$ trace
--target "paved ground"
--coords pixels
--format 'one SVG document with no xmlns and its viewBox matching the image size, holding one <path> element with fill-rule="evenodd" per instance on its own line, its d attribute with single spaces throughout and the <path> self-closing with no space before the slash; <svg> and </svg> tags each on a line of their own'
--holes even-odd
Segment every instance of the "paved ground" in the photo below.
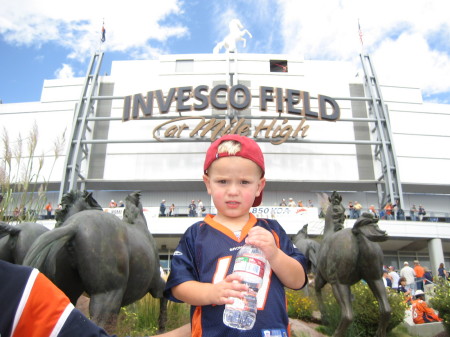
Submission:
<svg viewBox="0 0 450 337">
<path fill-rule="evenodd" d="M 319 325 L 314 323 L 309 323 L 294 319 L 290 318 L 290 320 L 291 328 L 296 337 L 301 337 L 305 336 L 314 337 L 327 337 L 329 336 L 320 333 L 315 330 L 315 328 Z"/>
</svg>

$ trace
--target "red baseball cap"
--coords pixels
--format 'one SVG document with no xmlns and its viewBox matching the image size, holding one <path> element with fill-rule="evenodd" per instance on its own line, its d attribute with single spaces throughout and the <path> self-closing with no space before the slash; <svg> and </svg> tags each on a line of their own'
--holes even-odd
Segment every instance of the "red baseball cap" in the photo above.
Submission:
<svg viewBox="0 0 450 337">
<path fill-rule="evenodd" d="M 220 158 L 224 157 L 233 156 L 237 156 L 251 160 L 255 163 L 262 169 L 262 178 L 265 173 L 264 157 L 260 148 L 254 140 L 247 137 L 234 134 L 229 134 L 222 137 L 213 142 L 207 150 L 204 165 L 204 173 L 206 174 L 207 170 L 214 161 Z M 218 148 L 223 141 L 235 141 L 240 143 L 241 147 L 240 151 L 235 154 L 222 153 L 218 153 Z M 260 195 L 256 197 L 252 206 L 255 207 L 260 205 L 262 201 L 263 191 L 261 191 Z"/>
</svg>

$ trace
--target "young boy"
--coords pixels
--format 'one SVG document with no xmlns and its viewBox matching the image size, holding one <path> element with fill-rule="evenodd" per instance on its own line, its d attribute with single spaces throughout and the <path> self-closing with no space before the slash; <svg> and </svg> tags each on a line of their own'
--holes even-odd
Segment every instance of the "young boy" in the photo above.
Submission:
<svg viewBox="0 0 450 337">
<path fill-rule="evenodd" d="M 268 219 L 256 219 L 249 211 L 250 207 L 260 205 L 265 184 L 265 168 L 263 155 L 257 143 L 249 138 L 237 135 L 226 135 L 212 143 L 206 154 L 203 179 L 217 210 L 217 215 L 208 214 L 203 221 L 198 222 L 188 228 L 174 253 L 169 277 L 166 287 L 165 295 L 173 301 L 190 303 L 191 307 L 191 328 L 192 336 L 272 336 L 282 336 L 290 334 L 284 287 L 299 289 L 305 286 L 307 279 L 305 272 L 306 268 L 306 259 L 294 246 L 278 222 Z M 269 273 L 258 293 L 257 302 L 258 310 L 254 327 L 250 330 L 236 330 L 223 324 L 223 312 L 226 304 L 233 303 L 233 298 L 242 298 L 248 287 L 240 282 L 241 278 L 232 272 L 237 251 L 246 243 L 255 245 L 263 251 L 268 262 Z"/>
</svg>

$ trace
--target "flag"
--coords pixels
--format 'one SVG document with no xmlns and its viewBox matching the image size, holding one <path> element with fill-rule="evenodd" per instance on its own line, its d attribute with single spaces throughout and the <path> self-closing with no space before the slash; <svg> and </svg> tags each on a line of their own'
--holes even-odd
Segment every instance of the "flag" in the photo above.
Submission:
<svg viewBox="0 0 450 337">
<path fill-rule="evenodd" d="M 361 30 L 361 25 L 360 27 L 359 18 L 358 20 L 358 28 L 359 34 L 361 45 L 363 45 L 363 34 Z"/>
<path fill-rule="evenodd" d="M 105 36 L 106 32 L 105 27 L 104 29 L 104 25 L 103 23 L 102 29 L 101 42 L 105 42 L 106 38 Z"/>
</svg>

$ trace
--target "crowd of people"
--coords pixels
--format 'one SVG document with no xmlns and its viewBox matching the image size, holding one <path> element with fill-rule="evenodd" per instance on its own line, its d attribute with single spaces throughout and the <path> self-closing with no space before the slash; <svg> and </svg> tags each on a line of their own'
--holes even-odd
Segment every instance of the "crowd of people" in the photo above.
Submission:
<svg viewBox="0 0 450 337">
<path fill-rule="evenodd" d="M 391 288 L 404 295 L 405 301 L 411 308 L 413 321 L 416 324 L 441 321 L 437 314 L 425 302 L 434 296 L 434 289 L 437 278 L 434 277 L 432 271 L 427 267 L 422 266 L 418 260 L 414 260 L 414 267 L 409 266 L 408 261 L 405 261 L 402 268 L 397 272 L 393 266 L 385 267 L 383 273 L 383 279 L 385 286 Z M 445 268 L 442 262 L 438 269 L 438 278 L 450 281 L 450 277 L 448 272 Z"/>
<path fill-rule="evenodd" d="M 370 205 L 367 209 L 367 212 L 372 213 L 376 217 L 383 220 L 407 220 L 405 212 L 402 208 L 398 206 L 399 202 L 394 203 L 388 202 L 385 206 L 377 210 L 374 205 Z M 349 201 L 347 206 L 348 214 L 348 218 L 352 219 L 356 219 L 360 217 L 363 207 L 358 201 Z M 413 204 L 410 209 L 409 216 L 409 221 L 423 221 L 424 217 L 427 213 L 424 207 L 420 204 L 418 208 Z"/>
<path fill-rule="evenodd" d="M 201 199 L 197 200 L 197 204 L 195 200 L 191 200 L 191 203 L 187 206 L 188 214 L 189 217 L 202 217 L 206 216 L 206 212 L 207 210 L 203 203 Z M 176 208 L 174 203 L 172 203 L 168 208 L 166 205 L 166 200 L 163 199 L 160 204 L 159 211 L 159 215 L 160 217 L 164 217 L 168 216 L 171 217 L 176 215 Z"/>
<path fill-rule="evenodd" d="M 302 200 L 298 200 L 297 203 L 292 197 L 288 199 L 288 202 L 285 201 L 287 200 L 283 198 L 279 204 L 279 206 L 284 207 L 314 207 L 314 204 L 312 200 L 308 200 L 307 204 L 304 204 Z"/>
</svg>

